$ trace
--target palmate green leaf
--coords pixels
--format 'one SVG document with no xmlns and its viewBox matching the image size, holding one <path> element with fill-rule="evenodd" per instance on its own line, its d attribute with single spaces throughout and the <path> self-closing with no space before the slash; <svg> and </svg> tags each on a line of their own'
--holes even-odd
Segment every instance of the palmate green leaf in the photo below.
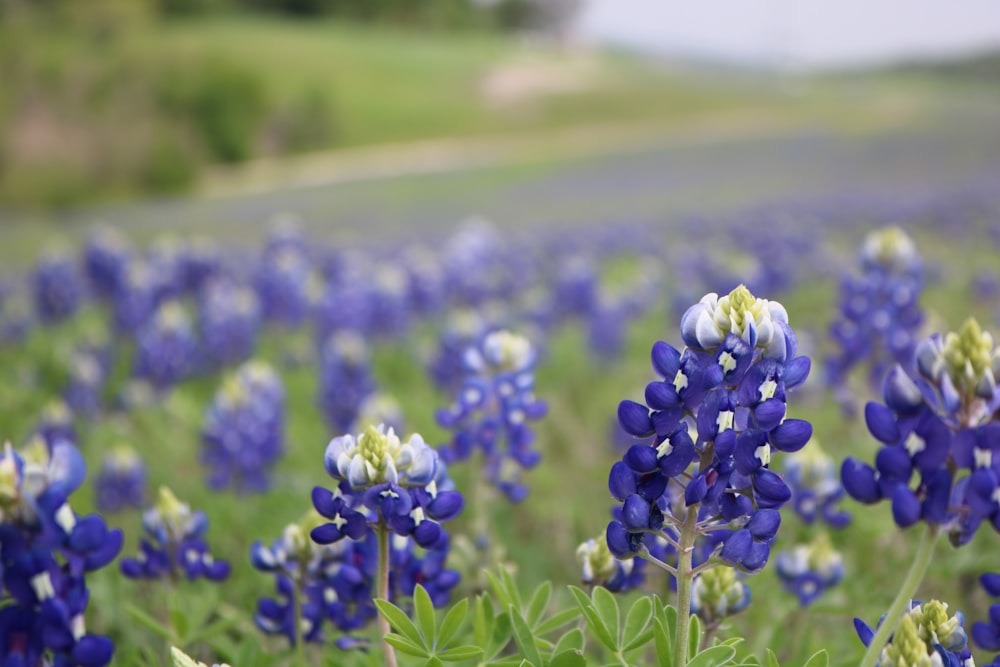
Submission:
<svg viewBox="0 0 1000 667">
<path fill-rule="evenodd" d="M 461 628 L 464 625 L 468 608 L 468 599 L 464 598 L 449 609 L 437 631 L 436 640 L 434 646 L 439 650 L 447 646 L 448 643 Z"/>
<path fill-rule="evenodd" d="M 504 612 L 496 617 L 492 635 L 490 641 L 490 648 L 487 652 L 490 659 L 498 655 L 508 643 L 512 635 L 513 630 L 511 616 L 508 612 Z"/>
<path fill-rule="evenodd" d="M 586 662 L 582 651 L 574 649 L 558 653 L 554 656 L 548 664 L 548 667 L 584 667 Z"/>
<path fill-rule="evenodd" d="M 621 643 L 620 628 L 620 612 L 616 598 L 605 588 L 601 586 L 596 586 L 593 591 L 592 596 L 593 607 L 610 634 L 612 638 L 612 650 L 616 652 L 620 650 Z"/>
<path fill-rule="evenodd" d="M 700 618 L 695 615 L 691 615 L 688 630 L 688 656 L 696 656 L 700 648 L 702 633 L 702 626 Z"/>
<path fill-rule="evenodd" d="M 734 658 L 736 654 L 736 649 L 730 646 L 724 645 L 718 645 L 707 649 L 696 655 L 688 662 L 688 667 L 719 667 L 729 664 Z"/>
<path fill-rule="evenodd" d="M 632 645 L 645 631 L 653 614 L 653 601 L 647 596 L 643 596 L 634 602 L 626 615 L 621 642 L 624 651 L 631 650 L 643 644 L 653 637 L 651 631 L 645 641 L 638 644 Z"/>
<path fill-rule="evenodd" d="M 568 624 L 576 619 L 580 616 L 581 612 L 580 607 L 574 606 L 557 612 L 548 618 L 540 622 L 534 629 L 536 635 L 545 635 Z"/>
<path fill-rule="evenodd" d="M 510 605 L 509 612 L 513 629 L 514 638 L 518 648 L 522 657 L 529 661 L 536 666 L 542 666 L 542 661 L 541 656 L 534 641 L 534 637 L 531 630 L 520 614 L 516 612 L 514 605 Z"/>
<path fill-rule="evenodd" d="M 436 620 L 434 607 L 429 595 L 426 590 L 422 585 L 418 584 L 415 588 L 413 595 L 414 613 L 417 626 L 424 639 L 424 645 L 428 647 L 433 648 L 436 644 Z"/>
<path fill-rule="evenodd" d="M 379 612 L 399 634 L 414 643 L 425 648 L 429 648 L 417 627 L 401 609 L 390 602 L 376 598 L 374 602 Z"/>
<path fill-rule="evenodd" d="M 424 667 L 443 667 L 443 662 L 436 656 L 432 656 L 424 663 Z"/>
<path fill-rule="evenodd" d="M 603 621 L 591 606 L 583 610 L 583 614 L 587 622 L 588 628 L 597 638 L 604 645 L 614 652 L 618 651 L 617 642 Z"/>
<path fill-rule="evenodd" d="M 767 667 L 780 667 L 779 663 L 775 654 L 769 647 L 766 651 L 767 661 Z"/>
<path fill-rule="evenodd" d="M 483 653 L 483 649 L 477 646 L 471 645 L 462 645 L 447 650 L 437 654 L 437 657 L 446 662 L 454 662 L 479 658 Z"/>
<path fill-rule="evenodd" d="M 829 663 L 829 655 L 825 649 L 821 649 L 812 655 L 802 667 L 828 667 Z"/>
<path fill-rule="evenodd" d="M 393 633 L 390 633 L 385 636 L 385 642 L 394 647 L 401 652 L 412 656 L 426 658 L 430 657 L 430 653 L 425 647 L 420 645 L 401 635 Z"/>
<path fill-rule="evenodd" d="M 532 628 L 536 628 L 549 602 L 552 591 L 552 583 L 546 580 L 536 588 L 528 604 L 526 615 L 526 621 Z"/>
<path fill-rule="evenodd" d="M 637 636 L 630 642 L 625 644 L 622 648 L 622 652 L 629 652 L 637 649 L 648 643 L 654 637 L 654 630 L 651 628 L 647 628 Z"/>
</svg>

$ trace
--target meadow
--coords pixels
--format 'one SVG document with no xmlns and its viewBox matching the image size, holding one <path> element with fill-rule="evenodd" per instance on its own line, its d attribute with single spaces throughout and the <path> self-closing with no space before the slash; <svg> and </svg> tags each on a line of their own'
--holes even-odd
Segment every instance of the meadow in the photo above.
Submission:
<svg viewBox="0 0 1000 667">
<path fill-rule="evenodd" d="M 100 243 L 71 248 L 67 261 L 87 297 L 71 317 L 47 323 L 33 304 L 30 272 L 5 292 L 1 430 L 15 446 L 37 434 L 69 428 L 88 464 L 88 479 L 72 497 L 72 507 L 81 517 L 95 510 L 96 476 L 105 456 L 126 444 L 145 461 L 147 505 L 163 485 L 210 519 L 206 540 L 215 558 L 229 560 L 232 572 L 224 582 L 173 580 L 136 581 L 123 577 L 116 563 L 88 575 L 87 630 L 109 636 L 116 643 L 115 664 L 167 664 L 169 644 L 178 646 L 200 659 L 242 665 L 301 664 L 380 664 L 379 649 L 343 651 L 333 641 L 344 635 L 372 641 L 374 624 L 347 634 L 327 628 L 321 640 L 292 653 L 285 638 L 264 636 L 253 624 L 257 599 L 274 594 L 272 576 L 250 567 L 251 542 L 270 543 L 309 509 L 313 486 L 335 486 L 322 463 L 330 439 L 342 434 L 318 400 L 323 374 L 330 372 L 321 333 L 358 329 L 370 344 L 372 385 L 397 401 L 405 433 L 418 432 L 433 446 L 449 443 L 450 435 L 435 419 L 435 411 L 453 404 L 454 396 L 434 385 L 427 370 L 455 313 L 472 309 L 487 322 L 527 335 L 538 350 L 534 393 L 549 409 L 532 426 L 542 461 L 520 477 L 530 493 L 516 505 L 486 486 L 479 465 L 466 461 L 448 467 L 456 488 L 467 496 L 465 512 L 447 526 L 454 540 L 449 567 L 463 574 L 451 600 L 483 590 L 483 567 L 496 574 L 506 567 L 524 596 L 547 580 L 554 587 L 552 608 L 573 608 L 567 585 L 581 583 L 576 545 L 603 533 L 610 517 L 609 469 L 622 455 L 614 423 L 619 401 L 642 400 L 642 389 L 654 376 L 648 350 L 659 339 L 680 347 L 679 315 L 709 290 L 725 294 L 739 282 L 784 305 L 814 368 L 805 386 L 789 396 L 789 417 L 812 421 L 815 439 L 838 464 L 848 455 L 871 461 L 877 445 L 857 413 L 846 416 L 836 397 L 847 392 L 857 407 L 879 395 L 858 367 L 842 387 L 824 386 L 823 359 L 836 351 L 827 328 L 839 318 L 838 281 L 842 273 L 858 273 L 857 249 L 868 232 L 891 223 L 907 228 L 924 260 L 926 287 L 919 298 L 926 332 L 956 330 L 966 316 L 977 316 L 988 330 L 995 320 L 996 199 L 987 188 L 891 200 L 809 201 L 664 227 L 647 224 L 579 225 L 569 237 L 558 230 L 466 226 L 440 233 L 419 255 L 406 239 L 363 250 L 274 229 L 262 245 L 236 250 L 190 243 L 187 238 L 135 248 L 123 262 L 148 262 L 158 273 L 160 294 L 177 298 L 193 323 L 204 317 L 204 291 L 214 275 L 255 288 L 263 304 L 269 272 L 285 278 L 276 303 L 303 303 L 299 319 L 282 321 L 281 307 L 262 319 L 253 357 L 276 368 L 285 390 L 283 446 L 266 493 L 209 489 L 202 457 L 208 405 L 233 366 L 211 364 L 200 346 L 196 363 L 159 388 L 143 387 L 137 349 L 157 320 L 152 309 L 128 331 L 115 331 L 114 316 L 126 291 L 102 300 L 82 269 Z M 832 665 L 856 664 L 863 648 L 853 632 L 853 617 L 873 623 L 886 608 L 912 556 L 918 531 L 897 529 L 885 504 L 868 508 L 845 498 L 839 505 L 853 516 L 848 529 L 832 530 L 805 524 L 786 508 L 774 553 L 825 531 L 843 556 L 845 579 L 804 610 L 769 566 L 746 580 L 754 598 L 747 610 L 726 620 L 717 636 L 746 638 L 741 651 L 762 658 L 772 647 L 783 664 L 802 665 L 817 649 L 828 649 Z M 985 527 L 972 543 L 957 549 L 941 543 L 919 595 L 946 601 L 972 621 L 985 618 L 988 600 L 978 588 L 977 576 L 995 567 L 992 530 Z M 74 360 L 87 351 L 108 355 L 93 414 L 73 416 L 67 425 L 53 407 L 75 377 Z M 121 557 L 134 556 L 141 531 L 138 507 L 104 515 L 125 533 Z M 287 276 L 267 257 L 284 244 L 301 254 L 305 272 Z M 648 568 L 643 590 L 667 596 L 666 578 Z M 585 652 L 588 663 L 609 658 L 591 637 Z M 485 526 L 489 548 L 476 550 L 467 543 Z M 513 639 L 497 659 L 524 654 Z M 648 651 L 629 654 L 629 665 L 652 660 Z M 623 609 L 642 593 L 624 592 Z M 473 644 L 471 623 L 458 635 Z M 404 276 L 402 287 L 385 275 Z"/>
</svg>

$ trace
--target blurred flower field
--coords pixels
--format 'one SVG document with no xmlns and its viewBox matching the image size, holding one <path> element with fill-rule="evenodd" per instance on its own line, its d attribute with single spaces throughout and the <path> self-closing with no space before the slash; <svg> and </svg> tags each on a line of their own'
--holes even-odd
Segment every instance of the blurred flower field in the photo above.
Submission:
<svg viewBox="0 0 1000 667">
<path fill-rule="evenodd" d="M 172 645 L 211 665 L 383 665 L 382 635 L 392 626 L 399 664 L 557 664 L 604 664 L 672 664 L 641 628 L 680 623 L 655 604 L 673 600 L 668 569 L 688 563 L 697 577 L 688 597 L 697 640 L 746 639 L 722 664 L 759 664 L 772 648 L 781 664 L 801 665 L 822 648 L 833 665 L 857 665 L 864 650 L 852 619 L 875 626 L 915 556 L 921 520 L 951 534 L 959 549 L 940 541 L 917 597 L 949 604 L 915 609 L 902 625 L 939 622 L 949 631 L 926 645 L 965 650 L 951 614 L 963 610 L 969 637 L 990 606 L 977 577 L 993 569 L 995 496 L 946 496 L 940 508 L 931 502 L 929 453 L 949 446 L 931 426 L 916 426 L 923 445 L 894 446 L 913 406 L 928 401 L 904 376 L 937 378 L 941 411 L 967 395 L 989 425 L 993 401 L 992 340 L 964 320 L 971 315 L 991 331 L 1000 300 L 995 255 L 1000 239 L 1000 200 L 993 188 L 972 186 L 898 198 L 813 199 L 662 225 L 645 222 L 512 228 L 476 218 L 413 240 L 335 245 L 290 214 L 274 217 L 256 243 L 230 246 L 192 235 L 145 241 L 109 227 L 94 228 L 81 244 L 50 248 L 5 282 L 0 310 L 0 424 L 11 445 L 0 460 L 3 580 L 0 649 L 10 664 L 107 664 L 142 665 L 170 664 Z M 608 609 L 603 593 L 581 598 L 568 585 L 611 589 L 643 624 L 605 642 L 594 628 Z M 693 550 L 670 550 L 695 535 L 668 528 L 685 506 L 702 508 Z M 993 447 L 987 435 L 980 454 L 956 455 L 950 471 L 979 468 Z M 961 331 L 938 345 L 941 367 L 921 341 L 932 332 Z M 877 463 L 880 478 L 867 478 L 880 447 L 917 458 Z M 957 363 L 972 384 L 949 384 L 940 373 Z M 374 598 L 391 598 L 417 625 L 401 619 Z M 432 622 L 428 608 L 470 604 Z M 926 477 L 908 486 L 913 465 Z"/>
</svg>

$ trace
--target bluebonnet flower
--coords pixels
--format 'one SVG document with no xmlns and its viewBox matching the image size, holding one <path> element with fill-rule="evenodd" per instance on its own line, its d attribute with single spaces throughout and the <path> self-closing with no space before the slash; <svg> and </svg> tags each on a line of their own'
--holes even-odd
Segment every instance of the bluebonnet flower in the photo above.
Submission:
<svg viewBox="0 0 1000 667">
<path fill-rule="evenodd" d="M 319 545 L 309 538 L 310 530 L 324 522 L 313 510 L 297 523 L 289 524 L 278 539 L 269 547 L 258 541 L 250 549 L 251 564 L 258 570 L 274 574 L 277 592 L 283 600 L 265 598 L 259 599 L 255 622 L 264 633 L 285 635 L 293 645 L 301 637 L 302 641 L 319 643 L 323 641 L 322 627 L 328 602 L 336 599 L 335 579 L 344 550 L 337 545 Z M 295 625 L 297 620 L 301 624 L 297 634 Z"/>
<path fill-rule="evenodd" d="M 115 646 L 107 637 L 87 633 L 84 617 L 89 597 L 85 579 L 87 573 L 104 567 L 116 557 L 122 545 L 121 530 L 110 530 L 99 515 L 78 516 L 67 501 L 87 475 L 83 458 L 73 445 L 60 441 L 50 450 L 42 440 L 35 440 L 20 452 L 15 452 L 8 443 L 0 457 L 0 572 L 7 601 L 0 613 L 0 652 L 7 660 L 6 664 L 69 664 L 87 667 L 102 667 L 110 661 Z"/>
<path fill-rule="evenodd" d="M 800 385 L 809 374 L 809 358 L 796 356 L 796 338 L 783 307 L 777 302 L 755 298 L 742 284 L 725 297 L 709 294 L 685 313 L 680 326 L 686 349 L 682 352 L 661 341 L 652 346 L 652 364 L 662 379 L 647 384 L 645 405 L 627 400 L 620 404 L 618 414 L 622 429 L 644 442 L 631 446 L 609 473 L 609 490 L 622 505 L 620 517 L 609 524 L 607 531 L 608 548 L 620 559 L 649 553 L 649 538 L 664 538 L 677 547 L 678 530 L 693 520 L 695 533 L 702 535 L 720 561 L 746 572 L 756 572 L 766 564 L 781 518 L 777 510 L 792 497 L 792 491 L 770 467 L 772 451 L 794 452 L 802 448 L 813 434 L 809 422 L 786 418 L 786 392 Z"/>
<path fill-rule="evenodd" d="M 467 349 L 465 355 L 466 377 L 453 405 L 436 413 L 437 422 L 443 427 L 454 431 L 451 442 L 440 448 L 442 458 L 449 463 L 467 459 L 477 450 L 483 453 L 486 478 L 513 502 L 519 502 L 526 497 L 529 488 L 521 481 L 522 471 L 534 467 L 540 461 L 540 452 L 531 448 L 534 438 L 529 422 L 543 417 L 548 406 L 534 396 L 534 372 L 535 354 L 529 339 L 505 330 L 497 330 L 486 334 L 476 346 Z"/>
<path fill-rule="evenodd" d="M 696 614 L 705 624 L 706 628 L 716 628 L 725 618 L 735 615 L 748 607 L 751 601 L 751 592 L 748 585 L 742 580 L 740 575 L 734 568 L 723 566 L 707 570 L 696 576 L 692 583 L 691 600 L 691 613 Z"/>
<path fill-rule="evenodd" d="M 836 466 L 832 458 L 828 456 L 814 437 L 802 450 L 789 454 L 784 460 L 784 479 L 792 491 L 792 504 L 798 516 L 807 524 L 811 524 L 818 519 L 834 528 L 843 528 L 850 523 L 851 517 L 849 513 L 838 508 L 838 503 L 845 494 Z"/>
<path fill-rule="evenodd" d="M 843 560 L 840 554 L 836 551 L 825 533 L 820 533 L 810 544 L 799 544 L 788 550 L 783 550 L 777 554 L 775 566 L 777 574 L 786 589 L 796 594 L 802 606 L 807 606 L 817 599 L 827 590 L 840 582 L 844 575 Z"/>
<path fill-rule="evenodd" d="M 188 317 L 180 303 L 175 301 L 167 301 L 160 306 L 152 320 L 145 325 L 138 337 L 133 372 L 136 377 L 146 380 L 158 390 L 169 388 L 188 376 L 195 369 L 197 350 L 197 343 Z"/>
<path fill-rule="evenodd" d="M 418 551 L 415 541 L 394 534 L 391 541 L 390 564 L 390 599 L 398 600 L 405 597 L 412 597 L 417 585 L 424 586 L 434 606 L 439 608 L 447 605 L 451 599 L 452 592 L 461 579 L 459 572 L 446 567 L 450 549 L 450 544 L 437 545 L 431 550 L 423 550 L 422 556 Z"/>
<path fill-rule="evenodd" d="M 115 329 L 119 332 L 132 336 L 137 335 L 153 318 L 163 298 L 164 291 L 160 276 L 156 273 L 153 265 L 141 259 L 133 259 L 123 269 L 123 275 L 114 287 L 112 307 Z"/>
<path fill-rule="evenodd" d="M 135 558 L 123 558 L 120 563 L 122 573 L 129 578 L 157 579 L 167 577 L 175 581 L 182 575 L 191 580 L 203 577 L 213 581 L 221 581 L 228 577 L 230 566 L 227 561 L 214 559 L 204 539 L 208 526 L 208 520 L 202 511 L 192 511 L 187 504 L 183 503 L 166 487 L 160 487 L 157 503 L 144 512 L 142 522 L 145 536 L 140 540 L 140 554 Z"/>
<path fill-rule="evenodd" d="M 484 334 L 485 324 L 478 312 L 470 309 L 460 309 L 450 313 L 437 341 L 437 348 L 428 364 L 428 372 L 432 381 L 439 390 L 448 393 L 455 393 L 461 387 L 466 376 L 465 354 Z"/>
<path fill-rule="evenodd" d="M 364 338 L 356 332 L 345 330 L 334 333 L 326 342 L 321 351 L 318 403 L 320 408 L 330 425 L 342 432 L 352 428 L 357 420 L 360 409 L 367 397 L 375 391 L 375 384 L 372 375 L 370 353 Z"/>
<path fill-rule="evenodd" d="M 936 600 L 926 602 L 912 601 L 910 610 L 904 615 L 888 644 L 883 648 L 876 667 L 974 667 L 964 627 L 964 616 L 960 610 L 949 617 L 947 604 Z M 871 643 L 876 631 L 859 619 L 855 619 L 855 627 L 862 642 L 866 647 Z"/>
<path fill-rule="evenodd" d="M 72 355 L 69 365 L 69 374 L 68 383 L 63 394 L 66 404 L 74 413 L 92 418 L 97 416 L 102 407 L 103 401 L 102 396 L 106 378 L 106 370 L 98 356 L 94 353 L 83 351 L 77 351 Z"/>
<path fill-rule="evenodd" d="M 222 272 L 222 264 L 219 246 L 213 239 L 203 236 L 197 236 L 189 241 L 186 245 L 181 259 L 181 275 L 180 280 L 184 289 L 190 292 L 197 292 L 211 280 Z"/>
<path fill-rule="evenodd" d="M 974 622 L 972 629 L 972 636 L 976 645 L 985 650 L 992 651 L 1000 651 L 1000 603 L 994 603 L 989 608 L 987 620 Z M 994 598 L 1000 598 L 1000 574 L 994 573 L 984 573 L 980 578 L 982 587 L 988 595 Z M 994 662 L 1000 661 L 994 658 Z"/>
<path fill-rule="evenodd" d="M 894 521 L 903 528 L 922 521 L 945 528 L 956 547 L 969 541 L 981 524 L 987 521 L 1000 530 L 1000 507 L 995 497 L 1000 471 L 1000 459 L 992 455 L 1000 446 L 1000 426 L 995 422 L 1000 396 L 996 391 L 995 375 L 1000 366 L 1000 357 L 991 337 L 970 318 L 959 332 L 927 339 L 918 346 L 915 378 L 898 366 L 887 375 L 883 395 L 884 403 L 868 402 L 864 413 L 869 431 L 881 444 L 873 466 L 850 457 L 844 461 L 840 475 L 847 493 L 864 504 L 890 499 Z"/>
<path fill-rule="evenodd" d="M 33 279 L 36 312 L 41 322 L 57 322 L 67 319 L 77 312 L 83 300 L 83 289 L 82 280 L 75 263 L 69 255 L 58 250 L 52 249 L 42 254 L 36 264 Z"/>
<path fill-rule="evenodd" d="M 370 325 L 372 333 L 384 337 L 400 337 L 408 331 L 412 319 L 410 309 L 407 276 L 403 269 L 391 264 L 381 264 L 375 268 L 371 283 L 370 298 Z"/>
<path fill-rule="evenodd" d="M 285 393 L 280 378 L 270 366 L 262 362 L 248 362 L 239 368 L 237 372 L 225 380 L 206 412 L 205 421 L 202 431 L 201 461 L 210 468 L 208 483 L 213 489 L 221 489 L 231 485 L 240 492 L 264 492 L 268 487 L 273 466 L 284 450 L 284 407 Z"/>
<path fill-rule="evenodd" d="M 128 508 L 140 509 L 145 503 L 147 483 L 146 467 L 141 457 L 132 449 L 126 446 L 119 446 L 104 456 L 101 467 L 94 481 L 94 493 L 97 507 L 102 513 L 116 512 Z"/>
<path fill-rule="evenodd" d="M 414 313 L 425 316 L 439 312 L 445 304 L 446 294 L 445 276 L 436 254 L 427 247 L 411 245 L 404 250 L 401 260 L 402 268 L 407 274 L 407 284 L 408 302 Z"/>
<path fill-rule="evenodd" d="M 84 270 L 96 295 L 107 298 L 114 294 L 123 279 L 126 267 L 132 254 L 131 248 L 126 238 L 115 227 L 101 226 L 89 237 L 84 250 Z"/>
<path fill-rule="evenodd" d="M 911 239 L 899 227 L 889 227 L 869 234 L 861 249 L 860 262 L 863 273 L 860 278 L 845 278 L 842 282 L 838 317 L 831 326 L 831 335 L 839 347 L 837 354 L 826 360 L 826 373 L 829 386 L 838 388 L 846 386 L 846 379 L 854 366 L 868 362 L 870 382 L 875 386 L 893 364 L 899 364 L 909 371 L 912 364 L 917 332 L 924 318 L 918 302 L 923 285 L 922 262 Z"/>
<path fill-rule="evenodd" d="M 35 427 L 35 435 L 43 440 L 51 452 L 57 442 L 66 442 L 76 444 L 77 436 L 74 424 L 74 416 L 66 402 L 60 399 L 54 399 L 45 404 Z"/>
<path fill-rule="evenodd" d="M 256 346 L 258 330 L 260 325 L 260 309 L 254 291 L 228 280 L 212 280 L 205 287 L 200 295 L 198 324 L 201 338 L 202 349 L 205 359 L 216 367 L 220 367 L 244 361 L 253 355 Z"/>
<path fill-rule="evenodd" d="M 588 540 L 580 544 L 576 551 L 576 558 L 581 567 L 581 582 L 589 586 L 602 586 L 613 592 L 622 592 L 640 587 L 645 579 L 644 575 L 645 561 L 640 558 L 621 560 L 616 559 L 607 546 L 606 539 L 604 535 Z"/>
<path fill-rule="evenodd" d="M 304 323 L 309 314 L 311 306 L 311 284 L 314 279 L 310 262 L 303 251 L 286 244 L 265 252 L 256 276 L 256 288 L 264 319 L 293 329 Z"/>
<path fill-rule="evenodd" d="M 328 473 L 340 483 L 334 493 L 322 487 L 313 488 L 313 505 L 319 513 L 332 521 L 311 531 L 313 539 L 323 545 L 346 538 L 360 539 L 370 518 L 361 512 L 371 513 L 371 520 L 404 537 L 411 536 L 422 548 L 447 548 L 447 534 L 440 524 L 457 516 L 463 505 L 462 495 L 455 491 L 436 452 L 424 442 L 420 434 L 413 434 L 408 441 L 402 442 L 392 429 L 379 424 L 356 436 L 348 434 L 333 439 L 328 446 L 324 461 Z"/>
</svg>

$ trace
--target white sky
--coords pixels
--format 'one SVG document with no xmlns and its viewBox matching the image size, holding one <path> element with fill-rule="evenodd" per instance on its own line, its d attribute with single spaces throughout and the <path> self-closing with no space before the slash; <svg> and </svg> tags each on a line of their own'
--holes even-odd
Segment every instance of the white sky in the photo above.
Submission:
<svg viewBox="0 0 1000 667">
<path fill-rule="evenodd" d="M 962 54 L 990 47 L 1000 47 L 1000 0 L 586 0 L 578 31 L 584 38 L 661 51 L 765 64 L 814 68 L 894 60 L 909 56 Z"/>
</svg>

